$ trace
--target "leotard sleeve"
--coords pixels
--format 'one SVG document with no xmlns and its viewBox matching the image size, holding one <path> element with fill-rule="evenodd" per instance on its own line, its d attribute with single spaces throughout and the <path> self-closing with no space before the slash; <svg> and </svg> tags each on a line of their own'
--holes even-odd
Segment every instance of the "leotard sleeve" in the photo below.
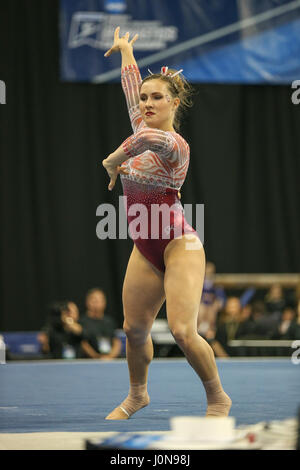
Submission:
<svg viewBox="0 0 300 470">
<path fill-rule="evenodd" d="M 161 130 L 145 126 L 145 127 L 138 131 L 123 142 L 122 147 L 126 155 L 130 158 L 139 155 L 148 150 L 153 152 L 163 159 L 167 160 L 169 164 L 180 165 L 185 162 L 189 153 L 189 148 L 186 142 L 177 133 L 167 132 Z"/>
<path fill-rule="evenodd" d="M 134 133 L 141 129 L 145 124 L 142 118 L 139 108 L 139 91 L 142 81 L 139 69 L 136 65 L 129 65 L 122 68 L 121 73 L 121 80 L 122 88 L 125 94 L 128 111 L 132 127 Z"/>
</svg>

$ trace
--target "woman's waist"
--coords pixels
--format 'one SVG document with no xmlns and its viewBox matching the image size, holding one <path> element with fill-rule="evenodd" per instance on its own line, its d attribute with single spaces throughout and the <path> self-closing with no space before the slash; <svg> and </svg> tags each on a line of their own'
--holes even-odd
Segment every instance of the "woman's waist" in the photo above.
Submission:
<svg viewBox="0 0 300 470">
<path fill-rule="evenodd" d="M 131 205 L 140 203 L 150 207 L 153 204 L 167 204 L 171 206 L 178 203 L 181 205 L 178 196 L 178 191 L 177 189 L 165 186 L 161 186 L 157 184 L 151 184 L 147 182 L 140 183 L 126 178 L 122 178 L 122 183 L 124 195 L 127 199 L 127 204 Z"/>
<path fill-rule="evenodd" d="M 166 188 L 173 189 L 178 191 L 184 182 L 184 178 L 182 174 L 179 175 L 175 173 L 168 173 L 165 169 L 161 172 L 159 168 L 155 171 L 152 169 L 138 169 L 132 166 L 132 162 L 130 166 L 130 161 L 127 161 L 126 169 L 128 173 L 121 175 L 121 179 L 125 184 L 130 182 L 144 185 L 152 187 Z"/>
</svg>

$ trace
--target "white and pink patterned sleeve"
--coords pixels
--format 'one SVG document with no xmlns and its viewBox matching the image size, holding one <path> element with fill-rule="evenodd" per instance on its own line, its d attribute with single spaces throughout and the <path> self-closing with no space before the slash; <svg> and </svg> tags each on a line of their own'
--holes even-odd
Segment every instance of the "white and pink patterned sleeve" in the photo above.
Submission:
<svg viewBox="0 0 300 470">
<path fill-rule="evenodd" d="M 122 147 L 126 155 L 130 158 L 139 155 L 148 150 L 152 151 L 162 158 L 167 160 L 170 165 L 182 165 L 189 157 L 189 148 L 186 142 L 179 135 L 157 129 L 145 127 L 140 130 L 128 138 L 123 142 Z"/>
<path fill-rule="evenodd" d="M 145 125 L 140 112 L 139 107 L 139 91 L 142 80 L 138 67 L 135 65 L 129 65 L 122 68 L 121 73 L 121 80 L 122 86 L 126 99 L 127 106 L 132 127 L 134 134 L 139 129 Z"/>
</svg>

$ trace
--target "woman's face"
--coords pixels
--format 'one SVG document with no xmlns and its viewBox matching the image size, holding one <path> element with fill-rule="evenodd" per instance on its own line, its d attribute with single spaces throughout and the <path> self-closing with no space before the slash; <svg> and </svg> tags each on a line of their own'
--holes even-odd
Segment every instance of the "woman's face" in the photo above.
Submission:
<svg viewBox="0 0 300 470">
<path fill-rule="evenodd" d="M 153 79 L 145 82 L 142 86 L 140 92 L 139 108 L 143 118 L 148 127 L 161 129 L 162 130 L 170 130 L 173 126 L 174 115 L 179 103 L 179 98 L 173 98 L 168 88 L 168 84 L 162 80 L 158 79 Z"/>
</svg>

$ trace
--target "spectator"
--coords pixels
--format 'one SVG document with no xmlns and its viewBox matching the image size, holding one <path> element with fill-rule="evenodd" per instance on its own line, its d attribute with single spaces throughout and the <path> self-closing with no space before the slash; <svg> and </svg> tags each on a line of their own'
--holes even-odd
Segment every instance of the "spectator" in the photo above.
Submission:
<svg viewBox="0 0 300 470">
<path fill-rule="evenodd" d="M 286 305 L 286 300 L 284 294 L 283 289 L 281 285 L 277 283 L 274 283 L 270 288 L 265 297 L 265 302 L 267 310 L 271 316 L 273 313 L 273 317 L 279 319 L 281 316 L 284 309 Z"/>
<path fill-rule="evenodd" d="M 223 312 L 221 312 L 220 319 L 217 326 L 215 337 L 210 342 L 211 346 L 218 357 L 228 357 L 235 354 L 234 348 L 230 347 L 228 343 L 233 340 L 250 335 L 253 331 L 254 327 L 252 319 L 250 318 L 252 310 L 245 306 L 242 308 L 240 300 L 238 297 L 229 297 L 226 302 Z"/>
<path fill-rule="evenodd" d="M 86 296 L 86 314 L 79 319 L 84 331 L 84 339 L 82 344 L 82 348 L 86 357 L 98 359 L 113 359 L 119 357 L 121 350 L 121 340 L 115 334 L 115 324 L 112 318 L 104 314 L 107 304 L 106 296 L 103 290 L 99 288 L 94 288 L 89 290 Z"/>
<path fill-rule="evenodd" d="M 295 312 L 293 308 L 289 306 L 286 306 L 282 314 L 282 316 L 278 324 L 270 334 L 270 339 L 287 339 L 289 329 L 295 317 Z"/>
<path fill-rule="evenodd" d="M 257 300 L 252 303 L 252 317 L 255 322 L 259 322 L 267 315 L 266 311 L 266 307 L 264 301 L 262 300 Z"/>
<path fill-rule="evenodd" d="M 251 336 L 255 329 L 255 322 L 253 318 L 253 313 L 251 304 L 246 304 L 245 306 L 241 305 L 240 321 L 242 328 L 239 333 L 240 337 L 245 337 L 249 335 L 250 334 Z"/>
<path fill-rule="evenodd" d="M 216 321 L 217 315 L 220 310 L 224 305 L 225 301 L 225 294 L 223 288 L 214 286 L 214 281 L 216 269 L 214 263 L 210 262 L 207 262 L 206 265 L 202 296 L 199 308 L 197 324 L 198 333 L 204 336 L 209 336 L 215 331 L 216 327 Z"/>
<path fill-rule="evenodd" d="M 197 324 L 198 332 L 200 335 L 209 340 L 213 338 L 216 332 L 216 323 L 218 314 L 225 304 L 227 297 L 225 290 L 220 286 L 215 286 L 215 277 L 216 269 L 214 263 L 207 261 L 202 296 L 199 308 Z M 256 291 L 255 287 L 250 287 L 244 291 L 239 300 L 241 308 L 247 307 L 249 303 Z"/>
<path fill-rule="evenodd" d="M 296 286 L 294 295 L 296 303 L 297 303 L 297 305 L 300 300 L 300 284 L 299 282 Z"/>
<path fill-rule="evenodd" d="M 281 284 L 276 283 L 271 286 L 264 298 L 264 303 L 258 300 L 257 304 L 261 302 L 261 312 L 256 320 L 257 334 L 265 338 L 269 338 L 269 336 L 276 328 L 281 320 L 282 315 L 283 311 L 287 304 Z M 256 314 L 258 314 L 258 310 L 256 307 Z"/>
<path fill-rule="evenodd" d="M 268 339 L 270 334 L 278 324 L 277 316 L 274 318 L 270 317 L 270 314 L 266 311 L 266 307 L 264 301 L 260 300 L 255 300 L 252 305 L 252 319 L 255 325 L 251 339 Z"/>
<path fill-rule="evenodd" d="M 297 305 L 296 316 L 291 323 L 286 333 L 286 338 L 291 340 L 295 340 L 300 339 L 300 300 L 299 298 Z"/>
<path fill-rule="evenodd" d="M 42 351 L 45 355 L 45 356 L 53 359 L 70 358 L 79 358 L 81 355 L 81 344 L 83 337 L 83 331 L 82 327 L 79 323 L 79 311 L 77 305 L 73 302 L 56 302 L 50 305 L 47 323 L 38 336 L 38 340 L 40 341 Z"/>
<path fill-rule="evenodd" d="M 300 299 L 300 282 L 298 282 L 295 287 L 289 294 L 289 296 L 288 301 L 289 305 L 293 305 L 293 306 L 296 310 L 298 302 Z"/>
</svg>

